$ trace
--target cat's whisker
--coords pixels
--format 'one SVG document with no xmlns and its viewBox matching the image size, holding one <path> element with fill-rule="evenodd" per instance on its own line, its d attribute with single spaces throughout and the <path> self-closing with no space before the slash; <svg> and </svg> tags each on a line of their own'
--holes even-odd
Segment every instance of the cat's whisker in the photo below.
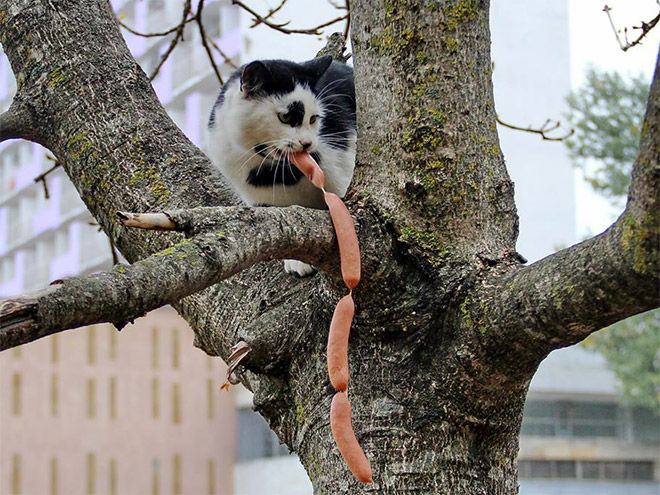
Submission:
<svg viewBox="0 0 660 495">
<path fill-rule="evenodd" d="M 340 78 L 333 81 L 322 88 L 321 91 L 315 96 L 320 99 L 324 93 L 325 93 L 331 89 L 335 86 L 339 84 L 347 81 L 348 79 L 344 78 Z"/>
<path fill-rule="evenodd" d="M 255 156 L 260 155 L 261 157 L 261 152 L 253 152 L 241 165 L 238 170 L 242 170 L 249 161 Z M 267 150 L 277 149 L 277 145 L 275 144 L 276 145 L 271 145 L 266 147 L 261 151 L 263 152 Z"/>
<path fill-rule="evenodd" d="M 257 175 L 260 173 L 262 165 L 263 165 L 265 161 L 269 159 L 270 155 L 277 152 L 278 150 L 277 146 L 272 148 L 270 152 L 265 155 L 260 163 L 256 173 Z M 276 155 L 274 156 L 279 156 L 277 155 Z"/>
</svg>

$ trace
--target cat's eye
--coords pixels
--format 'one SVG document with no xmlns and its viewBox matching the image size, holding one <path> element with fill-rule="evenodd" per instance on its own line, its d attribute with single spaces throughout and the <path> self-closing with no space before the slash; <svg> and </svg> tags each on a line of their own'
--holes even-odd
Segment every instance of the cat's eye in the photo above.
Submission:
<svg viewBox="0 0 660 495">
<path fill-rule="evenodd" d="M 309 123 L 312 125 L 316 122 L 319 117 L 319 115 L 312 115 Z"/>
<path fill-rule="evenodd" d="M 288 113 L 280 112 L 277 115 L 280 122 L 285 123 L 289 123 L 290 119 L 290 115 Z"/>
</svg>

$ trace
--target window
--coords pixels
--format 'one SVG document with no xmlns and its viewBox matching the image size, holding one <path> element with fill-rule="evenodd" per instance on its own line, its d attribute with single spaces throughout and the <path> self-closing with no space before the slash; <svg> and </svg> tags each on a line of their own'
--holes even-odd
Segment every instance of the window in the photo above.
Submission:
<svg viewBox="0 0 660 495">
<path fill-rule="evenodd" d="M 181 457 L 179 454 L 175 454 L 173 458 L 173 489 L 172 491 L 174 495 L 181 495 L 182 491 L 181 474 Z"/>
<path fill-rule="evenodd" d="M 622 411 L 616 404 L 604 403 L 595 403 L 560 401 L 528 401 L 525 408 L 521 433 L 525 435 L 584 437 L 590 438 L 595 437 L 623 437 L 624 423 Z"/>
<path fill-rule="evenodd" d="M 9 281 L 13 278 L 15 273 L 14 268 L 14 258 L 10 257 L 5 257 L 2 261 L 2 272 L 0 282 L 5 282 Z"/>
<path fill-rule="evenodd" d="M 220 6 L 220 30 L 222 35 L 229 33 L 235 29 L 240 26 L 240 15 L 239 8 L 233 5 L 229 4 L 222 3 Z"/>
<path fill-rule="evenodd" d="M 158 378 L 153 376 L 151 383 L 151 394 L 152 418 L 156 420 L 159 416 L 159 400 L 158 396 L 159 388 Z"/>
<path fill-rule="evenodd" d="M 94 325 L 88 327 L 87 332 L 88 333 L 87 338 L 87 363 L 91 365 L 96 362 L 96 330 Z"/>
<path fill-rule="evenodd" d="M 110 495 L 116 495 L 117 478 L 116 461 L 114 458 L 111 458 L 109 462 L 109 489 Z"/>
<path fill-rule="evenodd" d="M 172 383 L 172 388 L 173 410 L 172 419 L 174 424 L 181 424 L 181 403 L 180 384 L 176 383 Z"/>
<path fill-rule="evenodd" d="M 601 480 L 632 480 L 636 481 L 653 480 L 653 462 L 637 461 L 585 461 L 526 460 L 518 462 L 519 474 L 520 478 L 527 479 L 578 479 Z"/>
<path fill-rule="evenodd" d="M 207 37 L 211 38 L 216 39 L 220 36 L 220 4 L 217 2 L 211 3 L 204 9 L 203 23 Z"/>
<path fill-rule="evenodd" d="M 54 240 L 54 255 L 59 256 L 64 254 L 68 251 L 69 247 L 69 234 L 68 230 L 60 230 L 55 233 Z"/>
<path fill-rule="evenodd" d="M 214 459 L 208 459 L 208 491 L 209 495 L 215 495 L 216 492 L 215 487 L 216 483 L 215 482 L 215 463 Z"/>
<path fill-rule="evenodd" d="M 174 369 L 178 369 L 180 364 L 180 340 L 179 331 L 176 327 L 172 331 L 172 366 Z"/>
<path fill-rule="evenodd" d="M 650 409 L 646 408 L 634 408 L 632 411 L 632 433 L 635 441 L 646 442 L 655 442 L 660 441 L 660 417 Z"/>
<path fill-rule="evenodd" d="M 11 484 L 12 494 L 17 494 L 21 493 L 21 455 L 15 452 L 12 456 L 12 465 Z"/>
<path fill-rule="evenodd" d="M 57 457 L 51 457 L 50 462 L 50 491 L 51 495 L 56 495 L 58 492 L 58 472 Z"/>
<path fill-rule="evenodd" d="M 117 354 L 117 332 L 114 327 L 109 326 L 107 327 L 109 338 L 109 360 L 116 360 Z"/>
<path fill-rule="evenodd" d="M 239 429 L 238 434 L 238 461 L 245 461 L 262 458 L 279 456 L 288 454 L 288 448 L 284 445 L 280 445 L 278 438 L 263 418 L 253 411 L 249 409 L 240 409 L 238 416 L 238 425 Z"/>
<path fill-rule="evenodd" d="M 58 377 L 56 373 L 51 374 L 50 403 L 51 416 L 56 417 L 58 413 L 58 401 L 59 397 L 58 384 Z"/>
<path fill-rule="evenodd" d="M 158 329 L 153 326 L 151 336 L 151 361 L 153 369 L 158 369 L 158 357 L 159 353 L 158 344 Z"/>
<path fill-rule="evenodd" d="M 116 377 L 111 376 L 109 380 L 109 415 L 110 419 L 116 419 L 116 402 L 117 404 L 116 395 Z"/>
<path fill-rule="evenodd" d="M 93 495 L 95 492 L 96 479 L 95 478 L 95 464 L 96 462 L 94 453 L 88 453 L 86 457 L 86 491 L 87 495 Z"/>
<path fill-rule="evenodd" d="M 86 396 L 87 402 L 87 418 L 94 418 L 96 414 L 96 384 L 94 378 L 89 378 L 87 381 L 87 398 Z"/>
<path fill-rule="evenodd" d="M 158 11 L 163 9 L 165 5 L 165 1 L 163 0 L 149 0 L 148 3 L 148 8 L 150 12 Z"/>
<path fill-rule="evenodd" d="M 159 460 L 154 459 L 152 465 L 152 495 L 158 495 L 160 490 L 159 475 Z"/>
<path fill-rule="evenodd" d="M 20 373 L 14 373 L 12 379 L 12 409 L 13 415 L 21 415 L 21 377 Z"/>
<path fill-rule="evenodd" d="M 210 377 L 207 381 L 207 416 L 209 420 L 212 420 L 214 416 L 214 405 L 215 389 L 213 381 Z"/>
</svg>

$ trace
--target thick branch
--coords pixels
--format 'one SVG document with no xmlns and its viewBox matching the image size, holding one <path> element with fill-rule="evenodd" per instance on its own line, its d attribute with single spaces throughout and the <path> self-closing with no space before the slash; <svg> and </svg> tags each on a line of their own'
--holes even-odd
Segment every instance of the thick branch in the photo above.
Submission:
<svg viewBox="0 0 660 495">
<path fill-rule="evenodd" d="M 335 243 L 334 232 L 327 212 L 296 207 L 282 209 L 276 208 L 220 207 L 171 212 L 166 216 L 173 219 L 177 229 L 197 235 L 131 265 L 118 265 L 111 271 L 90 276 L 69 278 L 40 292 L 0 301 L 0 350 L 17 346 L 63 330 L 101 322 L 113 322 L 118 328 L 149 311 L 200 291 L 259 262 L 288 257 L 293 257 L 314 264 L 336 260 L 333 254 Z"/>
<path fill-rule="evenodd" d="M 624 318 L 657 307 L 660 301 L 660 136 L 660 72 L 656 61 L 656 70 L 649 97 L 638 157 L 634 166 L 627 208 L 618 220 L 603 234 L 550 256 L 528 267 L 510 271 L 505 275 L 497 274 L 485 283 L 480 306 L 486 308 L 480 317 L 477 311 L 470 315 L 473 321 L 479 321 L 484 331 L 491 327 L 505 329 L 493 338 L 501 346 L 503 338 L 519 348 L 534 359 L 545 356 L 551 350 L 581 341 L 591 333 Z M 469 314 L 472 305 L 468 302 L 465 308 Z"/>
</svg>

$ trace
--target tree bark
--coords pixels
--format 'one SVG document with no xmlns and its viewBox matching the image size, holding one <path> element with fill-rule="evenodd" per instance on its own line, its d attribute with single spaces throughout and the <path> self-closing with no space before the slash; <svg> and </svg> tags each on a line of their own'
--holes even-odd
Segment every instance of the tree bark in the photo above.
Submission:
<svg viewBox="0 0 660 495">
<path fill-rule="evenodd" d="M 205 216 L 209 229 L 235 229 L 235 247 L 209 237 L 205 230 L 191 229 L 191 249 L 202 249 L 201 239 L 219 260 L 245 257 L 227 264 L 214 275 L 176 261 L 181 235 L 125 228 L 117 218 L 116 211 L 150 212 L 238 204 L 204 155 L 190 143 L 164 112 L 141 69 L 129 54 L 106 0 L 0 0 L 0 38 L 18 81 L 17 112 L 0 117 L 7 126 L 0 139 L 21 136 L 45 144 L 61 162 L 92 214 L 139 274 L 158 251 L 180 269 L 163 278 L 156 269 L 142 279 L 156 290 L 183 278 L 182 288 L 164 303 L 205 288 L 173 304 L 195 329 L 195 344 L 207 352 L 228 359 L 232 346 L 243 339 L 252 348 L 236 374 L 254 393 L 255 406 L 282 439 L 300 457 L 318 494 L 361 494 L 442 493 L 456 495 L 515 494 L 518 438 L 526 390 L 539 362 L 553 349 L 576 342 L 601 326 L 658 305 L 658 76 L 656 72 L 627 211 L 607 233 L 525 268 L 514 249 L 518 225 L 511 185 L 497 141 L 489 57 L 488 2 L 481 0 L 355 0 L 351 1 L 359 132 L 357 168 L 347 203 L 357 224 L 363 256 L 363 281 L 354 292 L 357 307 L 349 348 L 354 429 L 375 471 L 373 485 L 361 485 L 351 477 L 332 441 L 328 416 L 332 392 L 325 363 L 327 331 L 334 303 L 345 292 L 336 268 L 336 254 L 323 255 L 334 238 L 322 213 L 294 209 L 285 228 L 268 237 L 282 209 L 237 213 L 236 218 Z M 279 262 L 250 266 L 264 259 L 299 256 L 310 246 L 317 246 L 310 257 L 322 270 L 312 278 L 296 279 L 284 273 Z M 256 232 L 242 216 L 263 215 L 265 235 L 253 250 L 244 254 Z M 38 303 L 31 299 L 6 324 L 22 325 Z M 123 314 L 118 300 L 114 316 L 138 316 L 144 305 Z"/>
</svg>

